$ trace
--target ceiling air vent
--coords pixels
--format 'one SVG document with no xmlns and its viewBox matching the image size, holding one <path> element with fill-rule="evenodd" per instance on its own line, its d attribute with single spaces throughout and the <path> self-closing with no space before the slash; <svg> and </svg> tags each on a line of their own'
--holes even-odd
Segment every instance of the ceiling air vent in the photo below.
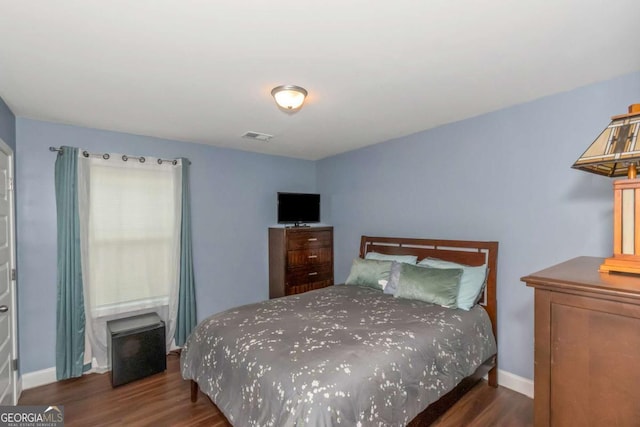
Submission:
<svg viewBox="0 0 640 427">
<path fill-rule="evenodd" d="M 274 137 L 271 135 L 263 133 L 248 131 L 249 132 L 245 132 L 242 136 L 244 138 L 262 141 L 267 142 Z"/>
</svg>

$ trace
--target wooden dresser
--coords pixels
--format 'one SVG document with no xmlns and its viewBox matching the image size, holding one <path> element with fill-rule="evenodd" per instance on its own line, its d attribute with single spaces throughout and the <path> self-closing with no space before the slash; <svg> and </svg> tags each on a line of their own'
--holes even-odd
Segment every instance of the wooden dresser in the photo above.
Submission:
<svg viewBox="0 0 640 427">
<path fill-rule="evenodd" d="M 269 297 L 274 298 L 301 293 L 329 286 L 334 285 L 333 266 L 333 227 L 302 227 L 298 228 L 269 228 Z"/>
<path fill-rule="evenodd" d="M 535 426 L 640 426 L 640 276 L 597 272 L 603 258 L 579 257 L 522 278 L 527 285 L 535 288 L 535 339 L 534 410 Z"/>
</svg>

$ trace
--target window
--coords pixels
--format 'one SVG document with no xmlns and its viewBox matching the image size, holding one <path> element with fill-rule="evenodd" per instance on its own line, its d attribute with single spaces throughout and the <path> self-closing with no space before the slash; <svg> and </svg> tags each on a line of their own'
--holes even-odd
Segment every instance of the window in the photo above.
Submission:
<svg viewBox="0 0 640 427">
<path fill-rule="evenodd" d="M 88 264 L 91 306 L 96 317 L 168 304 L 170 292 L 178 286 L 179 235 L 181 190 L 179 169 L 170 165 L 144 164 L 132 159 L 126 162 L 115 159 L 108 161 L 90 158 L 88 242 Z"/>
</svg>

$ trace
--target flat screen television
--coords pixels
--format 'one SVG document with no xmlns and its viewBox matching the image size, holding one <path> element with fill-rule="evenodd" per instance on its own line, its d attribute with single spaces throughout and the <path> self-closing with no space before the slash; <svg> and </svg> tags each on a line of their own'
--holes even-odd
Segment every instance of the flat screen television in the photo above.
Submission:
<svg viewBox="0 0 640 427">
<path fill-rule="evenodd" d="M 278 208 L 277 209 L 277 219 L 279 224 L 293 224 L 296 226 L 306 223 L 316 223 L 320 222 L 320 194 L 298 193 L 291 193 L 279 192 L 277 195 Z"/>
</svg>

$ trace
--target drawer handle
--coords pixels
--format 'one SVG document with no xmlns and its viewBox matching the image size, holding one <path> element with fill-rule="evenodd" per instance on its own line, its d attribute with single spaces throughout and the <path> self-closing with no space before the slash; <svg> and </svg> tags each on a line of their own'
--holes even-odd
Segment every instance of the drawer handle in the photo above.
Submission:
<svg viewBox="0 0 640 427">
<path fill-rule="evenodd" d="M 318 257 L 317 255 L 309 255 L 308 258 L 310 259 L 314 259 Z"/>
<path fill-rule="evenodd" d="M 307 274 L 310 276 L 314 276 L 318 274 L 317 272 L 312 272 Z"/>
<path fill-rule="evenodd" d="M 308 238 L 308 241 L 316 241 L 319 239 L 317 238 Z"/>
</svg>

